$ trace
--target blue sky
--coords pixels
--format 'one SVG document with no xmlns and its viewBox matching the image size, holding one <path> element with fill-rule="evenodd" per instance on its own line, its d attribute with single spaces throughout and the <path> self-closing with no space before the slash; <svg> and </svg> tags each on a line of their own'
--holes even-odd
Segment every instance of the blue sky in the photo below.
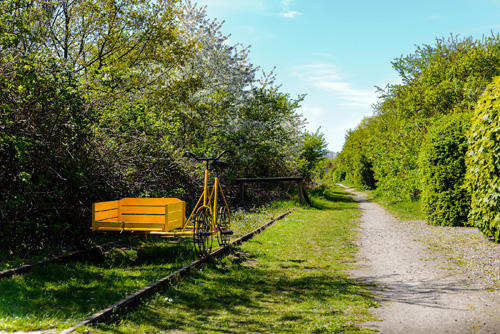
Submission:
<svg viewBox="0 0 500 334">
<path fill-rule="evenodd" d="M 308 121 L 307 129 L 314 133 L 320 126 L 331 151 L 339 152 L 342 148 L 346 132 L 356 127 L 363 118 L 372 115 L 372 104 L 377 101 L 375 86 L 384 87 L 388 84 L 398 84 L 400 80 L 391 63 L 394 59 L 414 52 L 417 45 L 434 44 L 436 38 L 455 36 L 479 38 L 500 32 L 500 0 L 449 1 L 435 0 L 403 1 L 395 0 L 366 1 L 310 0 L 191 0 L 202 7 L 207 6 L 207 17 L 225 22 L 221 29 L 224 35 L 231 34 L 229 44 L 251 45 L 250 61 L 267 72 L 276 67 L 277 83 L 281 85 L 281 91 L 289 94 L 294 98 L 301 94 L 307 94 L 300 111 Z"/>
</svg>

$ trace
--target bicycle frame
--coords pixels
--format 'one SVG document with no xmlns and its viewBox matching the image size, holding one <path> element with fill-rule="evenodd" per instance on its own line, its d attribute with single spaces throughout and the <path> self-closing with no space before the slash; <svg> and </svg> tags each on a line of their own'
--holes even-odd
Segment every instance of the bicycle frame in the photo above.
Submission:
<svg viewBox="0 0 500 334">
<path fill-rule="evenodd" d="M 204 179 L 204 189 L 199 199 L 186 222 L 186 228 L 197 210 L 201 207 L 200 204 L 203 200 L 203 206 L 207 207 L 211 210 L 212 222 L 214 223 L 212 227 L 214 230 L 216 229 L 215 222 L 217 222 L 217 217 L 219 197 L 219 191 L 226 207 L 229 208 L 227 201 L 223 192 L 219 178 L 217 177 L 214 178 L 214 185 L 209 196 L 209 187 L 208 185 L 209 171 L 210 170 L 206 169 Z M 213 199 L 213 206 L 212 203 L 212 197 Z"/>
<path fill-rule="evenodd" d="M 210 191 L 209 182 L 209 163 L 212 162 L 214 166 L 223 166 L 227 163 L 217 160 L 224 154 L 232 151 L 224 151 L 215 158 L 199 158 L 189 152 L 185 152 L 199 161 L 206 162 L 203 191 L 189 217 L 186 221 L 182 233 L 187 229 L 192 229 L 194 238 L 195 248 L 200 256 L 204 256 L 208 255 L 212 247 L 212 236 L 217 233 L 218 242 L 220 246 L 229 245 L 230 236 L 233 232 L 230 229 L 230 210 L 219 179 L 217 175 L 214 178 L 214 184 Z"/>
</svg>

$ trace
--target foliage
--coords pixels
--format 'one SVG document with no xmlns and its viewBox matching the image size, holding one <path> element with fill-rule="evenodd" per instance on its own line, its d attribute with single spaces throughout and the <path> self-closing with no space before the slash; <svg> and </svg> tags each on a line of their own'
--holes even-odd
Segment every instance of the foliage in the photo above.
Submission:
<svg viewBox="0 0 500 334">
<path fill-rule="evenodd" d="M 298 167 L 301 171 L 303 176 L 307 178 L 310 178 L 314 170 L 318 168 L 320 163 L 325 157 L 328 152 L 326 148 L 327 148 L 327 144 L 323 134 L 320 131 L 319 127 L 315 133 L 304 133 L 303 138 L 302 148 L 300 154 L 298 158 Z"/>
<path fill-rule="evenodd" d="M 238 175 L 246 177 L 287 176 L 295 172 L 295 159 L 299 155 L 304 121 L 296 111 L 304 97 L 299 96 L 295 101 L 289 95 L 280 92 L 275 88 L 254 88 L 248 99 L 248 104 L 240 109 L 240 113 L 222 138 L 227 138 L 226 143 L 235 148 L 237 153 Z"/>
<path fill-rule="evenodd" d="M 371 136 L 371 129 L 374 118 L 365 118 L 358 126 L 355 130 L 351 130 L 347 132 L 343 149 L 335 159 L 335 170 L 333 173 L 333 178 L 335 182 L 339 182 L 346 181 L 356 186 L 357 188 L 366 190 L 375 188 L 375 182 L 373 170 L 373 152 L 370 147 L 369 143 L 365 142 L 367 137 Z"/>
<path fill-rule="evenodd" d="M 423 139 L 428 125 L 428 121 L 422 121 L 414 118 L 413 121 L 392 120 L 391 128 L 391 132 L 384 132 L 386 141 L 381 143 L 381 147 L 377 147 L 374 164 L 374 176 L 377 181 L 378 191 L 387 199 L 392 202 L 409 201 L 415 201 L 419 199 L 421 190 L 417 159 L 421 145 Z"/>
<path fill-rule="evenodd" d="M 94 0 L 54 1 L 7 0 L 0 3 L 0 183 L 0 222 L 1 248 L 12 252 L 53 246 L 67 248 L 90 242 L 88 230 L 89 210 L 92 202 L 131 196 L 177 197 L 189 201 L 194 201 L 201 187 L 199 166 L 186 159 L 181 152 L 190 150 L 201 156 L 213 156 L 227 148 L 238 153 L 230 159 L 233 167 L 223 175 L 229 179 L 235 176 L 282 176 L 294 174 L 302 142 L 304 120 L 297 111 L 304 97 L 292 98 L 278 89 L 273 72 L 257 77 L 258 68 L 249 62 L 249 48 L 230 44 L 220 30 L 222 24 L 207 18 L 205 10 L 192 5 L 190 1 L 165 0 L 155 1 L 140 0 L 98 1 Z M 230 201 L 235 197 L 236 188 L 225 189 Z"/>
<path fill-rule="evenodd" d="M 354 175 L 353 176 L 355 186 L 359 189 L 364 190 L 370 190 L 375 188 L 375 184 L 373 168 L 372 162 L 370 158 L 363 154 L 357 156 L 357 159 L 355 163 Z"/>
<path fill-rule="evenodd" d="M 398 71 L 403 81 L 402 85 L 391 86 L 392 95 L 397 101 L 397 113 L 403 117 L 410 117 L 427 118 L 435 115 L 470 111 L 491 78 L 499 74 L 500 63 L 499 36 L 476 40 L 471 37 L 462 39 L 452 36 L 448 39 L 437 39 L 434 46 L 425 45 L 417 48 L 414 54 L 399 58 L 392 63 L 394 68 Z"/>
<path fill-rule="evenodd" d="M 460 113 L 441 117 L 434 125 L 429 128 L 420 153 L 419 161 L 422 184 L 422 198 L 423 208 L 428 222 L 435 225 L 452 226 L 459 226 L 466 225 L 470 206 L 470 192 L 464 185 L 466 168 L 465 163 L 465 158 L 467 151 L 467 139 L 466 135 L 470 127 L 470 113 Z"/>
<path fill-rule="evenodd" d="M 343 149 L 338 158 L 339 164 L 335 173 L 338 180 L 342 178 L 361 188 L 370 188 L 369 182 L 361 181 L 360 165 L 372 171 L 378 195 L 390 202 L 417 201 L 421 198 L 422 187 L 419 170 L 418 159 L 428 128 L 438 118 L 444 115 L 471 112 L 479 96 L 491 79 L 500 72 L 500 36 L 494 36 L 480 40 L 469 38 L 460 38 L 453 37 L 437 39 L 435 44 L 418 46 L 414 53 L 394 60 L 392 64 L 401 77 L 402 83 L 388 86 L 384 89 L 379 89 L 379 102 L 374 105 L 374 115 L 362 121 L 358 127 L 348 133 Z"/>
<path fill-rule="evenodd" d="M 500 154 L 500 129 L 499 120 L 500 100 L 498 97 L 500 93 L 500 77 L 496 77 L 486 89 L 479 100 L 472 118 L 472 124 L 468 134 L 469 144 L 466 160 L 467 171 L 466 180 L 472 196 L 471 201 L 470 218 L 475 225 L 479 229 L 485 234 L 494 238 L 497 242 L 500 241 L 500 209 L 499 202 L 500 194 L 499 190 L 500 186 L 499 178 Z"/>
<path fill-rule="evenodd" d="M 89 125 L 93 118 L 93 111 L 85 103 L 85 99 L 72 70 L 56 58 L 35 52 L 25 52 L 28 42 L 37 42 L 44 35 L 36 24 L 42 15 L 35 5 L 22 1 L 8 1 L 1 4 L 2 20 L 10 22 L 10 29 L 3 32 L 1 43 L 0 64 L 0 171 L 0 246 L 12 250 L 25 248 L 40 249 L 52 241 L 63 244 L 66 237 L 70 238 L 82 233 L 80 229 L 87 199 L 90 194 L 88 181 L 93 169 L 93 162 L 87 154 L 91 146 Z M 25 33 L 19 37 L 13 38 L 11 34 L 17 30 Z"/>
<path fill-rule="evenodd" d="M 179 63 L 189 47 L 178 38 L 178 29 L 176 23 L 176 4 L 179 0 L 161 0 L 155 1 L 133 0 L 56 0 L 45 7 L 51 18 L 45 23 L 50 28 L 48 36 L 41 43 L 43 48 L 74 68 L 89 91 L 100 96 L 104 94 L 107 99 L 116 99 L 130 90 L 139 89 L 161 82 L 169 71 Z"/>
</svg>

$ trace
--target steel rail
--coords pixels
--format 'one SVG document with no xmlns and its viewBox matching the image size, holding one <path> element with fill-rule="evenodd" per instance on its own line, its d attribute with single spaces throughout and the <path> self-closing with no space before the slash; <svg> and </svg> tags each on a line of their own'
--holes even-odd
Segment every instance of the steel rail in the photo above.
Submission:
<svg viewBox="0 0 500 334">
<path fill-rule="evenodd" d="M 0 278 L 7 278 L 11 277 L 16 274 L 23 274 L 28 272 L 32 270 L 35 266 L 39 266 L 46 265 L 51 263 L 55 263 L 68 261 L 83 255 L 88 255 L 95 251 L 122 243 L 122 241 L 120 240 L 101 245 L 95 246 L 85 250 L 81 250 L 75 251 L 59 256 L 44 260 L 39 261 L 32 264 L 28 264 L 13 268 L 0 271 Z"/>
<path fill-rule="evenodd" d="M 231 242 L 226 246 L 220 248 L 214 251 L 207 256 L 199 259 L 179 269 L 151 284 L 134 293 L 101 311 L 95 314 L 71 327 L 60 332 L 60 334 L 67 334 L 72 332 L 78 328 L 87 325 L 104 320 L 115 314 L 120 310 L 132 304 L 137 303 L 143 298 L 146 297 L 159 290 L 168 287 L 175 280 L 188 274 L 190 270 L 198 267 L 214 258 L 219 257 L 227 253 L 233 245 L 237 245 L 250 239 L 255 235 L 260 233 L 277 221 L 283 219 L 293 211 L 288 211 L 283 214 L 275 218 L 256 229 L 244 235 L 239 237 Z"/>
</svg>

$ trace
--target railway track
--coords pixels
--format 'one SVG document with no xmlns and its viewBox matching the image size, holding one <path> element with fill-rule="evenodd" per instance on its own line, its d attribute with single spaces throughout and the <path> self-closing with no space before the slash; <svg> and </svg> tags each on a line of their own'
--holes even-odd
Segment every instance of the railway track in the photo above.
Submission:
<svg viewBox="0 0 500 334">
<path fill-rule="evenodd" d="M 9 278 L 16 274 L 22 274 L 27 273 L 37 266 L 41 266 L 53 263 L 65 262 L 84 256 L 88 256 L 94 252 L 113 247 L 118 245 L 123 242 L 119 240 L 120 241 L 116 241 L 100 245 L 84 250 L 80 250 L 72 252 L 45 260 L 39 261 L 32 264 L 28 264 L 13 268 L 0 271 L 0 278 Z"/>
<path fill-rule="evenodd" d="M 178 278 L 186 276 L 191 270 L 200 266 L 214 258 L 220 257 L 229 252 L 232 246 L 240 244 L 250 239 L 255 235 L 260 233 L 274 223 L 284 218 L 293 211 L 288 211 L 254 230 L 244 235 L 239 237 L 231 242 L 227 246 L 217 249 L 206 257 L 197 260 L 177 270 L 149 285 L 139 290 L 114 304 L 82 321 L 71 327 L 60 332 L 60 334 L 66 334 L 71 333 L 80 327 L 108 319 L 113 315 L 131 305 L 139 303 L 142 299 L 147 297 L 157 291 L 167 287 Z"/>
</svg>

